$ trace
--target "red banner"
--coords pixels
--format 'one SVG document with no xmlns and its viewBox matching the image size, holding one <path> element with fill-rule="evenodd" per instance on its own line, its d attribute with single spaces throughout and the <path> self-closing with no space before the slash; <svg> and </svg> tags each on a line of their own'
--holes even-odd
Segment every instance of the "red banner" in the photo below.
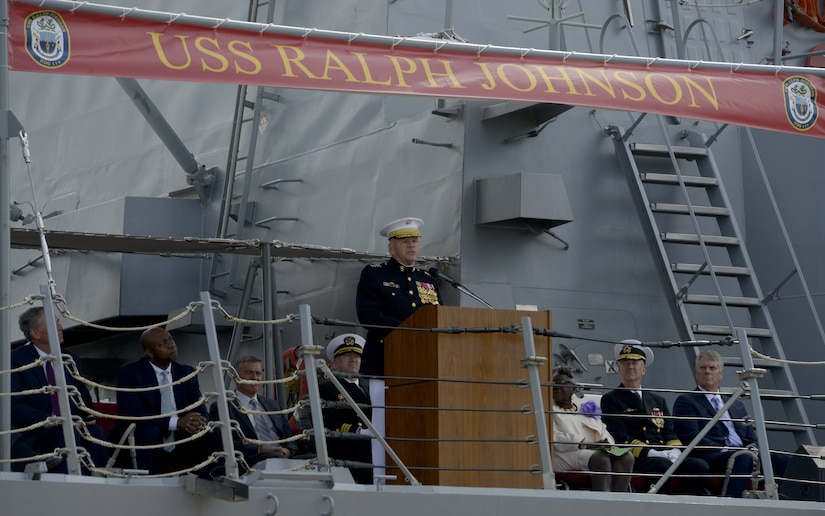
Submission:
<svg viewBox="0 0 825 516">
<path fill-rule="evenodd" d="M 123 16 L 51 10 L 12 1 L 10 5 L 10 62 L 11 70 L 115 77 L 259 85 L 276 87 L 369 93 L 416 95 L 444 98 L 493 99 L 554 103 L 672 115 L 825 138 L 825 129 L 818 122 L 822 102 L 818 93 L 825 85 L 821 77 L 764 71 L 742 71 L 692 67 L 657 66 L 654 59 L 646 65 L 606 62 L 558 58 L 526 52 L 521 56 L 450 49 L 438 50 L 359 42 L 356 35 L 351 41 L 289 35 L 151 21 Z"/>
</svg>

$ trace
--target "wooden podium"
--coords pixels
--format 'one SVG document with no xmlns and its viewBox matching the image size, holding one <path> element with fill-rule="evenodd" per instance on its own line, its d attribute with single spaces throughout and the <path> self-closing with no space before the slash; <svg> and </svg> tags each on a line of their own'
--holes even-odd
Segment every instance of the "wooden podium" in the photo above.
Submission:
<svg viewBox="0 0 825 516">
<path fill-rule="evenodd" d="M 406 331 L 398 329 L 385 339 L 386 407 L 386 435 L 390 445 L 419 481 L 426 485 L 531 488 L 542 488 L 542 476 L 529 473 L 529 467 L 541 464 L 539 446 L 526 443 L 529 435 L 533 440 L 536 434 L 535 415 L 523 412 L 522 407 L 532 407 L 531 389 L 519 387 L 516 382 L 527 377 L 527 370 L 520 365 L 525 353 L 522 333 L 456 333 Z M 438 306 L 426 306 L 417 311 L 400 326 L 411 328 L 496 328 L 521 325 L 521 317 L 530 316 L 534 328 L 551 329 L 551 313 Z M 536 355 L 551 359 L 552 343 L 550 337 L 535 337 Z M 552 361 L 548 360 L 540 373 L 543 385 L 550 382 Z M 542 393 L 546 411 L 553 405 L 550 388 L 544 387 Z M 397 483 L 404 483 L 403 476 L 388 457 L 388 473 L 398 475 Z M 550 434 L 550 417 L 545 416 Z"/>
</svg>

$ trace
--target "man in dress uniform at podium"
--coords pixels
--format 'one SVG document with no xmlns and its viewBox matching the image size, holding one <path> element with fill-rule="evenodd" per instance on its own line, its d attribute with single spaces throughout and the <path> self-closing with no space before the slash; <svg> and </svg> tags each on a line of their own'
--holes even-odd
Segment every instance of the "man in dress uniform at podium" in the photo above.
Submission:
<svg viewBox="0 0 825 516">
<path fill-rule="evenodd" d="M 384 355 L 383 340 L 389 333 L 422 306 L 427 304 L 436 305 L 441 304 L 437 280 L 426 271 L 415 266 L 419 253 L 419 240 L 423 223 L 420 218 L 407 217 L 390 222 L 380 229 L 379 234 L 388 238 L 388 248 L 391 258 L 385 263 L 367 265 L 362 271 L 356 294 L 356 309 L 359 322 L 365 325 L 382 326 L 386 328 L 368 328 L 361 369 L 363 376 L 384 376 Z M 373 411 L 373 422 L 378 430 L 384 432 L 384 378 L 368 378 L 367 382 L 370 395 L 376 407 Z M 373 461 L 376 466 L 385 464 L 383 449 L 378 442 L 373 441 Z M 383 474 L 383 470 L 375 469 L 377 475 Z"/>
</svg>

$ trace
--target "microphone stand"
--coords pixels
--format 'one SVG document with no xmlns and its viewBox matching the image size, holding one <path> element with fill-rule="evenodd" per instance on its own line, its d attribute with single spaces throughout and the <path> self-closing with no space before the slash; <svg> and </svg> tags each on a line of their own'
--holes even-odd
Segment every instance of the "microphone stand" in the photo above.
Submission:
<svg viewBox="0 0 825 516">
<path fill-rule="evenodd" d="M 475 300 L 479 302 L 485 306 L 490 309 L 494 309 L 495 308 L 480 297 L 461 284 L 457 282 L 454 283 L 450 282 L 452 286 L 461 292 L 466 294 Z"/>
<path fill-rule="evenodd" d="M 436 278 L 439 278 L 450 284 L 459 291 L 468 295 L 488 308 L 494 309 L 494 307 L 465 287 L 458 281 L 443 273 L 435 267 L 434 267 L 429 270 L 430 275 Z"/>
</svg>

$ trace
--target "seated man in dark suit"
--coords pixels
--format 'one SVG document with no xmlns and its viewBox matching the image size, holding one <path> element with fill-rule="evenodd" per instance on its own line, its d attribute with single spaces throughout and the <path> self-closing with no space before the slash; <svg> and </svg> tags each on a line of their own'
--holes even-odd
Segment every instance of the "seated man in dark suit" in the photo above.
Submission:
<svg viewBox="0 0 825 516">
<path fill-rule="evenodd" d="M 117 370 L 117 388 L 141 388 L 158 386 L 162 388 L 144 391 L 117 391 L 118 412 L 120 416 L 144 416 L 168 414 L 193 404 L 202 398 L 197 376 L 170 387 L 172 383 L 190 374 L 194 369 L 190 366 L 177 363 L 178 353 L 174 339 L 165 329 L 156 327 L 144 331 L 140 339 L 145 355 L 138 360 L 125 364 Z M 207 420 L 207 412 L 204 405 L 199 405 L 192 411 L 182 415 L 172 415 L 150 419 L 136 420 L 135 441 L 137 446 L 169 443 L 161 448 L 137 450 L 137 465 L 139 469 L 146 469 L 152 474 L 172 472 L 189 468 L 204 461 L 215 448 L 215 436 L 210 434 L 186 443 L 173 443 L 204 430 Z M 119 420 L 118 427 L 113 432 L 115 438 L 130 421 Z"/>
<path fill-rule="evenodd" d="M 720 354 L 713 350 L 705 350 L 698 355 L 695 365 L 695 374 L 698 386 L 696 392 L 683 394 L 678 397 L 674 405 L 674 415 L 683 418 L 675 421 L 675 431 L 683 441 L 690 442 L 727 401 L 729 397 L 717 393 L 724 373 L 724 366 Z M 737 449 L 757 444 L 757 438 L 752 425 L 745 425 L 741 420 L 748 415 L 743 403 L 737 400 L 728 410 L 726 415 L 713 426 L 697 445 L 716 448 L 697 449 L 693 454 L 707 461 L 712 472 L 721 473 L 726 472 L 728 460 Z M 751 454 L 742 454 L 736 458 L 731 473 L 735 475 L 750 475 L 753 470 L 753 460 Z M 748 478 L 733 478 L 729 480 L 726 496 L 741 497 L 749 482 Z M 783 474 L 788 463 L 788 456 L 771 453 L 771 460 L 774 471 L 779 477 Z"/>
<path fill-rule="evenodd" d="M 350 333 L 337 336 L 327 345 L 327 356 L 331 363 L 333 371 L 350 374 L 347 376 L 341 376 L 339 380 L 347 392 L 362 409 L 369 419 L 372 415 L 371 400 L 366 389 L 360 385 L 358 376 L 365 339 L 359 335 Z M 330 380 L 319 385 L 320 397 L 324 400 L 338 403 L 336 407 L 328 407 L 323 410 L 324 427 L 332 431 L 371 435 L 354 410 L 346 404 L 344 397 Z M 328 441 L 330 458 L 372 464 L 371 439 L 353 439 L 331 438 Z M 350 471 L 355 481 L 361 484 L 373 484 L 373 468 L 352 466 Z"/>
<path fill-rule="evenodd" d="M 267 398 L 259 394 L 261 387 L 261 383 L 236 383 L 236 397 L 228 403 L 229 417 L 237 422 L 243 436 L 233 435 L 234 449 L 243 452 L 245 462 L 250 466 L 269 458 L 290 458 L 298 452 L 298 445 L 293 441 L 279 445 L 273 442 L 291 437 L 292 433 L 286 417 L 282 414 L 256 414 L 256 412 L 279 412 L 281 408 L 277 400 Z M 240 379 L 260 382 L 263 378 L 262 359 L 249 355 L 238 359 L 234 365 Z M 219 419 L 217 403 L 210 408 L 210 418 L 215 421 Z M 271 442 L 263 444 L 249 443 L 246 439 Z"/>
<path fill-rule="evenodd" d="M 32 363 L 42 356 L 52 354 L 43 307 L 35 307 L 27 310 L 19 316 L 19 327 L 29 342 L 11 352 L 11 367 L 15 369 Z M 24 396 L 12 396 L 11 401 L 11 420 L 14 428 L 24 428 L 45 420 L 49 417 L 61 415 L 56 394 L 37 393 Z M 42 454 L 52 453 L 56 449 L 65 447 L 62 426 L 42 426 L 19 434 L 13 441 L 12 451 L 15 458 L 23 458 L 31 453 Z M 54 385 L 54 368 L 50 362 L 40 366 L 13 373 L 10 380 L 12 392 L 40 389 L 45 386 Z M 107 448 L 83 439 L 75 429 L 75 442 L 87 450 L 93 463 L 98 467 L 105 467 L 109 454 Z M 95 422 L 95 418 L 79 411 L 77 406 L 70 397 L 72 415 L 83 418 L 90 434 L 97 439 L 105 440 L 105 432 Z M 86 385 L 71 376 L 68 369 L 64 366 L 64 373 L 67 384 L 77 389 L 85 406 L 91 408 L 92 400 Z M 52 461 L 54 471 L 66 473 L 68 469 L 65 462 Z M 80 372 L 80 361 L 76 354 L 61 349 L 62 354 L 71 355 Z M 59 343 L 63 342 L 62 327 L 58 319 L 56 325 Z M 18 465 L 14 468 L 22 470 Z"/>
</svg>

